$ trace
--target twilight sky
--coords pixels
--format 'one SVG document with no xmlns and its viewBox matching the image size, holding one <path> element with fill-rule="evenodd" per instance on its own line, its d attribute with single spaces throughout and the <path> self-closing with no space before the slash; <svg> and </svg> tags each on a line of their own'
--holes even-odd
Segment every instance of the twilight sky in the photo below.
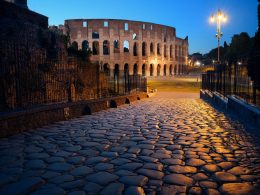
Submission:
<svg viewBox="0 0 260 195">
<path fill-rule="evenodd" d="M 87 19 L 96 18 L 121 19 L 133 20 L 156 23 L 171 26 L 176 28 L 177 36 L 182 38 L 189 37 L 189 54 L 196 52 L 206 53 L 217 46 L 217 41 L 215 37 L 216 31 L 216 24 L 209 24 L 209 17 L 219 9 L 220 9 L 227 15 L 228 19 L 227 23 L 222 26 L 222 31 L 224 34 L 221 44 L 225 41 L 230 42 L 233 35 L 243 32 L 247 32 L 252 38 L 257 30 L 257 0 L 40 0 L 29 0 L 28 4 L 30 10 L 40 13 L 49 17 L 49 25 L 56 25 L 63 24 L 65 19 L 76 19 L 83 18 Z"/>
</svg>

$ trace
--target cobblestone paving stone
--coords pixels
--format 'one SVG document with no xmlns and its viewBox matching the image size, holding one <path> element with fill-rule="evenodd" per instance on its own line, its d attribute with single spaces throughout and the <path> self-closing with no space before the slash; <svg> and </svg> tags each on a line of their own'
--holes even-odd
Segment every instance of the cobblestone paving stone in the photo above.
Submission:
<svg viewBox="0 0 260 195">
<path fill-rule="evenodd" d="M 72 120 L 59 122 L 52 125 L 25 132 L 8 138 L 0 139 L 0 194 L 24 194 L 28 193 L 39 194 L 122 194 L 162 194 L 166 195 L 175 194 L 219 194 L 223 193 L 234 194 L 238 193 L 245 194 L 260 194 L 259 184 L 260 180 L 260 148 L 253 138 L 239 122 L 231 121 L 222 114 L 199 99 L 181 99 L 159 96 L 118 108 L 104 111 Z"/>
</svg>

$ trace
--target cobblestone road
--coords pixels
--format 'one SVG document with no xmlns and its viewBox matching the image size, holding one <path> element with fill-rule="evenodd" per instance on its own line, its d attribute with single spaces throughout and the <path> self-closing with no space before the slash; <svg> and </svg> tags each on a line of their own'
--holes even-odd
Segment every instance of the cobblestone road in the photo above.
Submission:
<svg viewBox="0 0 260 195">
<path fill-rule="evenodd" d="M 100 112 L 90 116 L 86 116 L 70 121 L 60 122 L 50 126 L 31 131 L 5 139 L 0 139 L 0 194 L 24 194 L 28 193 L 49 195 L 66 193 L 73 194 L 125 194 L 129 195 L 142 194 L 173 194 L 177 193 L 204 194 L 234 193 L 249 194 L 259 194 L 260 168 L 260 149 L 254 143 L 252 137 L 245 132 L 241 124 L 229 121 L 223 114 L 219 113 L 199 99 L 176 99 L 164 96 L 159 96 L 118 108 Z"/>
</svg>

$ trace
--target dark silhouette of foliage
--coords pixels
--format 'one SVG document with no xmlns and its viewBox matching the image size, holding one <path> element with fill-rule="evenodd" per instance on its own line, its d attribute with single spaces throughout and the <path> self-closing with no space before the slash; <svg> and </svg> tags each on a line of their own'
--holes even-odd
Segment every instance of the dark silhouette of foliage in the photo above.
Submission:
<svg viewBox="0 0 260 195">
<path fill-rule="evenodd" d="M 250 53 L 250 57 L 248 61 L 248 67 L 247 65 L 248 71 L 248 73 L 250 77 L 251 77 L 254 82 L 254 88 L 258 88 L 256 89 L 260 90 L 260 30 L 259 32 L 260 26 L 260 0 L 258 0 L 258 31 L 255 36 L 254 39 L 252 52 Z"/>
</svg>

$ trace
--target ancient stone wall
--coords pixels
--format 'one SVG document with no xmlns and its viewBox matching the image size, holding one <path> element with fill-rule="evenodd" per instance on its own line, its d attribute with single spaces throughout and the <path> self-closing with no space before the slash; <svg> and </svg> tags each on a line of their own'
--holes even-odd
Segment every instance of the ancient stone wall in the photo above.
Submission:
<svg viewBox="0 0 260 195">
<path fill-rule="evenodd" d="M 6 1 L 0 1 L 0 18 L 3 23 L 3 18 L 7 23 L 9 22 L 10 24 L 11 20 L 21 21 L 25 21 L 28 23 L 30 23 L 39 26 L 43 28 L 48 28 L 48 17 L 42 15 L 35 12 L 31 11 L 27 9 L 24 9 L 14 4 L 5 2 Z"/>
<path fill-rule="evenodd" d="M 21 109 L 27 109 L 31 107 L 36 106 L 53 103 L 84 100 L 98 98 L 101 91 L 105 93 L 107 86 L 107 81 L 101 77 L 105 74 L 99 71 L 99 66 L 83 61 L 76 55 L 68 56 L 67 47 L 65 43 L 65 36 L 55 31 L 55 28 L 48 29 L 48 18 L 17 6 L 13 4 L 4 2 L 0 2 L 2 12 L 0 12 L 0 80 L 0 112 Z"/>
<path fill-rule="evenodd" d="M 176 37 L 176 32 L 175 28 L 167 26 L 144 22 L 140 22 L 125 20 L 99 19 L 77 19 L 73 20 L 65 20 L 64 33 L 70 36 L 71 44 L 80 49 L 83 48 L 89 48 L 93 53 L 91 60 L 99 62 L 102 69 L 109 72 L 110 77 L 115 78 L 117 73 L 124 75 L 126 71 L 131 75 L 154 76 L 167 76 L 175 74 L 182 74 L 183 66 L 187 65 L 188 51 L 188 39 L 181 39 Z"/>
</svg>

